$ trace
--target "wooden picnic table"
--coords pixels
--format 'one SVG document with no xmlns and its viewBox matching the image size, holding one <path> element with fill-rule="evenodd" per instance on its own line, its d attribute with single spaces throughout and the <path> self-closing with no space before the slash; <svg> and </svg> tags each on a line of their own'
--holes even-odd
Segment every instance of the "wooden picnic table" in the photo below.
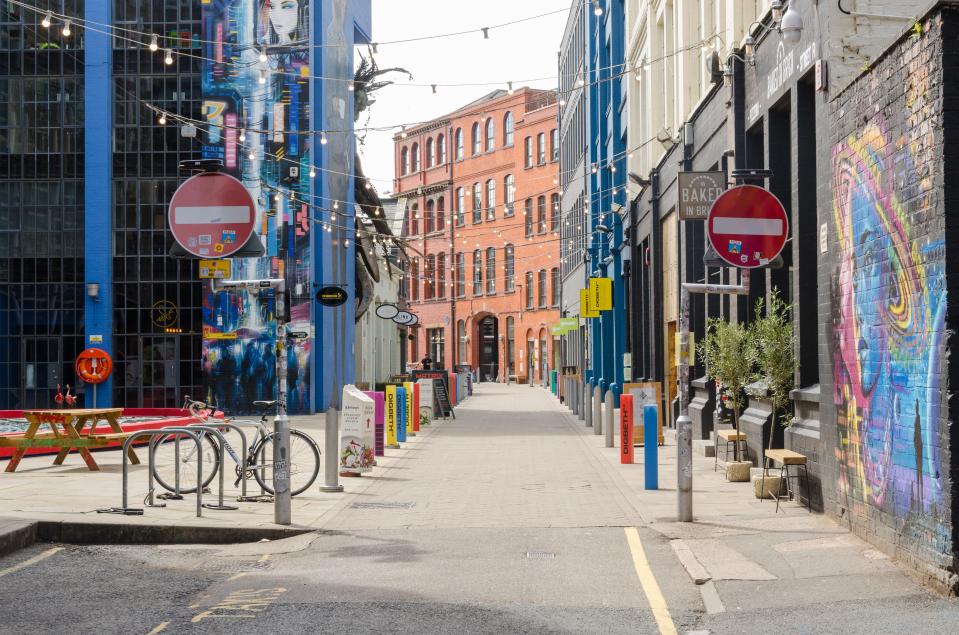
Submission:
<svg viewBox="0 0 959 635">
<path fill-rule="evenodd" d="M 119 408 L 103 408 L 98 409 L 30 410 L 23 413 L 29 424 L 23 435 L 0 436 L 0 447 L 14 447 L 15 451 L 6 468 L 5 472 L 14 472 L 25 453 L 32 448 L 44 448 L 59 449 L 53 465 L 61 465 L 69 452 L 74 448 L 78 449 L 90 471 L 99 471 L 99 467 L 89 449 L 107 447 L 112 443 L 121 442 L 130 435 L 124 432 L 119 422 L 123 409 Z M 106 421 L 110 428 L 110 433 L 96 433 L 96 426 L 101 421 Z M 130 461 L 134 464 L 139 464 L 139 460 L 132 447 L 128 450 Z M 49 425 L 51 432 L 39 433 L 42 424 Z M 83 435 L 84 427 L 90 425 L 89 430 Z"/>
</svg>

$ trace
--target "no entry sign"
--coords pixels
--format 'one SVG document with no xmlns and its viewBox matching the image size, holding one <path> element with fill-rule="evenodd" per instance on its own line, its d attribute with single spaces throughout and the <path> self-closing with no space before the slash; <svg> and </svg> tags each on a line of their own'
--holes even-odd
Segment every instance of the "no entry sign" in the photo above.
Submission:
<svg viewBox="0 0 959 635">
<path fill-rule="evenodd" d="M 750 185 L 743 185 L 728 190 L 718 197 L 711 207 L 707 221 L 707 234 L 713 248 L 720 257 L 732 266 L 743 268 L 756 268 L 766 266 L 780 254 L 788 235 L 788 220 L 784 207 L 777 197 L 765 189 Z"/>
<path fill-rule="evenodd" d="M 227 258 L 241 249 L 251 237 L 254 229 L 255 209 L 253 199 L 242 183 L 230 175 L 219 173 L 203 173 L 190 178 L 177 189 L 170 203 L 168 215 L 170 227 L 176 241 L 188 252 L 196 257 L 209 258 Z"/>
</svg>

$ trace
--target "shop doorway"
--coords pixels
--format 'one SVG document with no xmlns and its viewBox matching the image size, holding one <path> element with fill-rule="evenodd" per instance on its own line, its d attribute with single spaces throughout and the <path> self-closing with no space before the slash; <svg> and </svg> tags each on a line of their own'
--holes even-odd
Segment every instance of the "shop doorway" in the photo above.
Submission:
<svg viewBox="0 0 959 635">
<path fill-rule="evenodd" d="M 498 320 L 493 316 L 488 316 L 481 321 L 478 328 L 479 340 L 479 368 L 481 381 L 497 381 L 498 377 L 499 363 L 498 330 Z"/>
<path fill-rule="evenodd" d="M 63 392 L 66 392 L 64 376 L 66 377 L 63 363 L 61 341 L 59 337 L 25 337 L 22 341 L 22 357 L 24 364 L 22 403 L 24 409 L 49 408 L 56 408 L 55 396 L 57 392 L 57 384 L 61 385 Z M 70 379 L 71 386 L 76 382 Z M 74 395 L 78 388 L 73 387 Z"/>
</svg>

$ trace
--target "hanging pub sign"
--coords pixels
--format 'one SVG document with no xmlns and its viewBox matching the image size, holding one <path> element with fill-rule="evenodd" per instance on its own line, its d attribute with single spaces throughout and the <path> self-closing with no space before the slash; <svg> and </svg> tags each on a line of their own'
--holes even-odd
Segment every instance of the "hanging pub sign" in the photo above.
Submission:
<svg viewBox="0 0 959 635">
<path fill-rule="evenodd" d="M 337 307 L 342 305 L 348 300 L 348 294 L 346 290 L 341 287 L 335 286 L 327 286 L 322 288 L 317 292 L 316 297 L 317 301 L 324 306 L 331 307 Z"/>
<path fill-rule="evenodd" d="M 596 318 L 600 317 L 599 311 L 591 305 L 590 298 L 590 294 L 588 289 L 580 289 L 580 317 L 585 318 Z"/>
<path fill-rule="evenodd" d="M 712 205 L 719 196 L 726 190 L 727 176 L 724 171 L 710 171 L 708 172 L 680 172 L 678 176 L 678 193 L 679 197 L 678 208 L 679 220 L 706 220 Z"/>
<path fill-rule="evenodd" d="M 608 278 L 591 278 L 589 281 L 589 295 L 590 307 L 595 311 L 609 311 L 613 309 L 613 286 L 612 279 Z"/>
</svg>

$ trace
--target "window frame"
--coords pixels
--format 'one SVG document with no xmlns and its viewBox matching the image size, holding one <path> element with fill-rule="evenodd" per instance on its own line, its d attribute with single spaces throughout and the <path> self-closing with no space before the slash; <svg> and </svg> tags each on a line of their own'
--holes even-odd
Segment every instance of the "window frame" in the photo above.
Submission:
<svg viewBox="0 0 959 635">
<path fill-rule="evenodd" d="M 483 258 L 481 249 L 475 249 L 473 253 L 473 277 L 472 281 L 473 287 L 473 296 L 483 296 Z"/>
<path fill-rule="evenodd" d="M 486 281 L 485 283 L 486 295 L 496 295 L 496 248 L 491 246 L 486 249 Z"/>
<path fill-rule="evenodd" d="M 479 122 L 474 122 L 471 132 L 471 140 L 472 156 L 477 156 L 482 153 L 482 140 L 480 136 L 481 128 Z"/>
<path fill-rule="evenodd" d="M 485 152 L 493 152 L 495 149 L 495 122 L 492 116 L 487 118 L 485 125 L 485 139 L 484 146 Z"/>
<path fill-rule="evenodd" d="M 511 111 L 507 111 L 504 116 L 503 121 L 504 130 L 503 131 L 503 147 L 512 147 L 514 143 L 514 136 L 515 132 L 513 115 Z"/>
<path fill-rule="evenodd" d="M 488 179 L 486 185 L 486 211 L 485 220 L 490 221 L 495 220 L 496 194 L 496 179 Z"/>
<path fill-rule="evenodd" d="M 515 248 L 513 244 L 508 244 L 504 246 L 504 292 L 515 292 Z"/>
<path fill-rule="evenodd" d="M 507 174 L 504 178 L 504 217 L 512 217 L 515 213 L 515 178 L 513 174 Z"/>
<path fill-rule="evenodd" d="M 463 160 L 465 156 L 465 136 L 462 127 L 458 127 L 454 136 L 454 156 L 456 160 Z"/>
</svg>

